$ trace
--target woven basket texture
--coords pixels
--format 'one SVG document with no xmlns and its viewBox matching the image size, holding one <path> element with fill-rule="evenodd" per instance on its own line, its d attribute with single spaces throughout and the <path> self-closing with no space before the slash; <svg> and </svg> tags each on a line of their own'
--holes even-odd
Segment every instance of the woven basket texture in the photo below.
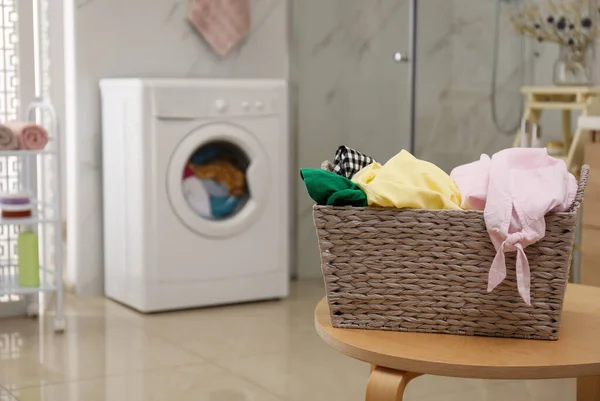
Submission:
<svg viewBox="0 0 600 401">
<path fill-rule="evenodd" d="M 548 214 L 546 218 L 546 235 L 541 241 L 526 248 L 531 272 L 531 306 L 526 305 L 518 293 L 515 272 L 515 253 L 506 254 L 508 277 L 492 292 L 487 291 L 488 273 L 496 253 L 486 230 L 483 213 L 477 211 L 426 210 L 314 206 L 314 220 L 317 230 L 328 303 L 333 327 L 485 336 L 553 340 L 558 339 L 563 301 L 569 274 L 578 214 L 583 198 L 590 168 L 583 166 L 576 200 L 568 212 Z"/>
</svg>

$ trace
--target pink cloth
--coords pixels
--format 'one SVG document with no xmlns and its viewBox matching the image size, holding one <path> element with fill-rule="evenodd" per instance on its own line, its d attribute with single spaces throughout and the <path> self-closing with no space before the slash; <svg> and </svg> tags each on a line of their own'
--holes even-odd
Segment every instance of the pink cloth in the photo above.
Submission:
<svg viewBox="0 0 600 401">
<path fill-rule="evenodd" d="M 491 160 L 489 156 L 484 154 L 478 161 L 457 167 L 451 172 L 451 177 L 455 182 L 460 191 L 462 200 L 461 207 L 468 210 L 478 210 L 483 211 L 485 208 L 489 183 L 489 173 L 491 165 Z"/>
<path fill-rule="evenodd" d="M 505 252 L 517 252 L 516 271 L 518 290 L 526 304 L 531 305 L 530 292 L 530 274 L 529 263 L 524 248 L 544 238 L 546 226 L 544 216 L 549 212 L 563 212 L 568 210 L 574 202 L 577 190 L 577 183 L 575 177 L 569 173 L 564 161 L 548 156 L 546 148 L 515 148 L 502 151 L 494 155 L 491 159 L 485 155 L 477 162 L 457 167 L 451 174 L 457 185 L 464 200 L 464 207 L 476 210 L 483 210 L 486 227 L 497 253 L 490 269 L 488 281 L 488 291 L 495 289 L 506 277 Z"/>
<path fill-rule="evenodd" d="M 250 7 L 249 0 L 191 0 L 189 5 L 188 16 L 189 19 L 198 31 L 213 48 L 217 52 L 223 57 L 237 44 L 246 36 L 250 29 Z"/>
<path fill-rule="evenodd" d="M 34 123 L 24 122 L 13 121 L 5 123 L 6 128 L 7 127 L 17 136 L 19 144 L 19 149 L 26 150 L 43 150 L 47 144 L 49 140 L 47 131 L 42 127 Z"/>
</svg>

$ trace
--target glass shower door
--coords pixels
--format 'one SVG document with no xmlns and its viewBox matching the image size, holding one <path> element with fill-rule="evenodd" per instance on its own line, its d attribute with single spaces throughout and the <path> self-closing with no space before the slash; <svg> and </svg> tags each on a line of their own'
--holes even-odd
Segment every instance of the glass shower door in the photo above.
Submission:
<svg viewBox="0 0 600 401">
<path fill-rule="evenodd" d="M 522 97 L 519 90 L 525 81 L 530 82 L 530 69 L 534 56 L 523 40 L 515 34 L 510 23 L 510 14 L 517 1 L 513 0 L 420 0 L 420 12 L 418 18 L 418 54 L 417 101 L 416 156 L 435 163 L 448 172 L 455 166 L 475 160 L 483 153 L 492 154 L 511 145 L 520 123 L 522 110 Z"/>
<path fill-rule="evenodd" d="M 409 118 L 409 95 L 408 64 L 394 62 L 394 53 L 408 50 L 409 2 L 402 0 L 294 0 L 292 15 L 293 24 L 291 68 L 295 97 L 293 107 L 297 142 L 298 166 L 319 168 L 323 160 L 332 158 L 338 145 L 347 145 L 368 154 L 383 163 L 402 149 L 410 147 Z M 298 179 L 297 232 L 297 245 L 298 273 L 300 277 L 320 277 L 320 264 L 314 227 L 311 220 L 312 202 L 307 195 L 302 182 Z"/>
</svg>

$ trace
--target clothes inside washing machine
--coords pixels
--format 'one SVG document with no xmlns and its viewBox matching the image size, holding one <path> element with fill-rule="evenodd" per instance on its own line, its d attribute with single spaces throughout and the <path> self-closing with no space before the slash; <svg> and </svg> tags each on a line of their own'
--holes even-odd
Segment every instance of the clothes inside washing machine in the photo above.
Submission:
<svg viewBox="0 0 600 401">
<path fill-rule="evenodd" d="M 230 218 L 243 209 L 250 196 L 246 180 L 246 172 L 250 163 L 248 156 L 237 145 L 227 142 L 212 142 L 199 148 L 191 155 L 184 169 L 182 179 L 182 187 L 185 198 L 193 211 L 204 218 L 212 220 L 221 220 Z"/>
</svg>

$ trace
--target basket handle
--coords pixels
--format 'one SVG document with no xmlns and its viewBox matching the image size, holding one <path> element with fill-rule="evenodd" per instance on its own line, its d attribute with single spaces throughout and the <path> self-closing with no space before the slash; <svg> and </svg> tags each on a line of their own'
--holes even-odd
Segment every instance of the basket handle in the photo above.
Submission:
<svg viewBox="0 0 600 401">
<path fill-rule="evenodd" d="M 323 161 L 321 165 L 321 169 L 326 171 L 333 172 L 333 164 L 331 161 L 327 160 L 325 161 Z"/>
<path fill-rule="evenodd" d="M 589 176 L 589 171 L 590 169 L 588 165 L 584 165 L 581 170 L 578 188 L 576 196 L 574 201 L 570 209 L 571 212 L 577 212 L 581 206 L 583 202 Z"/>
</svg>

